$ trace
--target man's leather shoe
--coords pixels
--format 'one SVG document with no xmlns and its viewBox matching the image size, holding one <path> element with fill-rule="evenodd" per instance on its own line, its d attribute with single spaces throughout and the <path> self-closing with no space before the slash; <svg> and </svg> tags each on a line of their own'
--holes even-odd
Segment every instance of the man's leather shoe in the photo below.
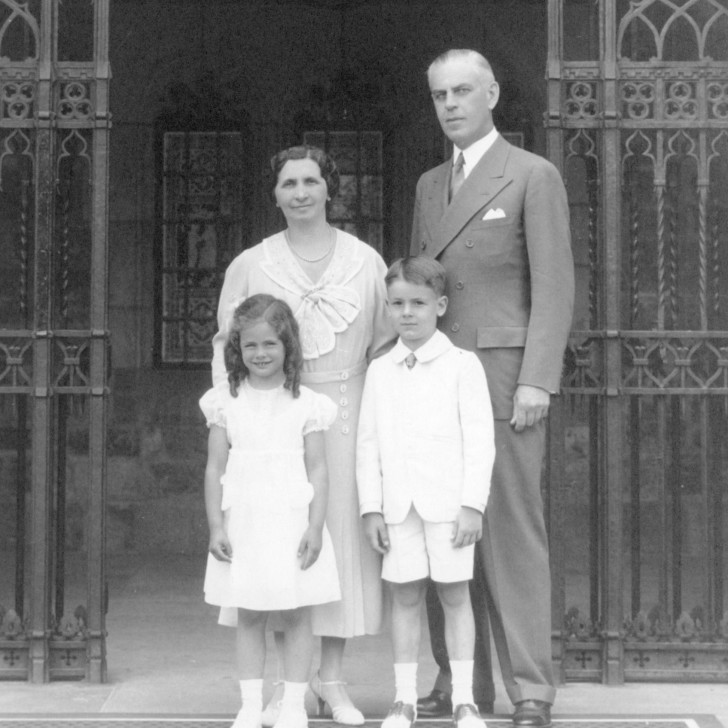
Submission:
<svg viewBox="0 0 728 728">
<path fill-rule="evenodd" d="M 450 695 L 434 688 L 429 695 L 423 698 L 418 699 L 417 704 L 417 713 L 419 717 L 426 718 L 436 718 L 440 717 L 451 716 L 453 712 L 453 707 Z"/>
<path fill-rule="evenodd" d="M 544 701 L 536 700 L 525 700 L 516 703 L 515 710 L 513 717 L 513 725 L 519 728 L 551 728 L 550 704 Z"/>
</svg>

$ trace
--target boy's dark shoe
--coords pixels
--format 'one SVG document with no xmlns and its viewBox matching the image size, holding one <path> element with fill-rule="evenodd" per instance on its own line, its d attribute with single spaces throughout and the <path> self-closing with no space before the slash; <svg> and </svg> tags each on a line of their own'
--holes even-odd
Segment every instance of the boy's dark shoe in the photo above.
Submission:
<svg viewBox="0 0 728 728">
<path fill-rule="evenodd" d="M 544 701 L 536 700 L 525 700 L 516 703 L 516 707 L 513 717 L 513 724 L 518 728 L 551 728 L 550 704 Z"/>
<path fill-rule="evenodd" d="M 494 703 L 491 701 L 476 701 L 476 704 L 481 715 L 488 715 L 493 714 L 494 710 Z"/>
<path fill-rule="evenodd" d="M 448 716 L 453 714 L 453 707 L 450 695 L 434 688 L 428 696 L 418 699 L 417 704 L 417 713 L 420 717 L 427 718 L 435 718 Z"/>
</svg>

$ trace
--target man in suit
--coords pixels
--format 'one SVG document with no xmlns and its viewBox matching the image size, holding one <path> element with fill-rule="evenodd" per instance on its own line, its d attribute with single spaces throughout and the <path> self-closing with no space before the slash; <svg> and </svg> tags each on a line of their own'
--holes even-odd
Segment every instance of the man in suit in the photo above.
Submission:
<svg viewBox="0 0 728 728">
<path fill-rule="evenodd" d="M 488 658 L 488 616 L 506 690 L 515 707 L 513 723 L 520 728 L 548 728 L 555 691 L 551 660 L 551 592 L 548 547 L 540 488 L 541 467 L 545 448 L 545 424 L 551 395 L 558 391 L 566 342 L 572 319 L 574 280 L 566 190 L 557 169 L 546 160 L 509 144 L 495 129 L 492 116 L 500 91 L 488 61 L 474 50 L 451 50 L 438 57 L 428 68 L 428 81 L 437 117 L 446 136 L 454 143 L 453 159 L 423 174 L 417 185 L 411 253 L 437 258 L 447 270 L 449 306 L 439 325 L 456 346 L 474 351 L 482 361 L 488 381 L 495 420 L 496 455 L 489 499 L 475 569 L 482 569 L 481 589 L 476 588 L 474 610 L 480 616 L 474 680 L 475 698 L 483 705 L 493 698 Z M 440 615 L 428 599 L 428 613 L 433 651 L 441 671 L 432 694 L 418 702 L 419 716 L 442 715 L 449 709 L 448 668 Z"/>
</svg>

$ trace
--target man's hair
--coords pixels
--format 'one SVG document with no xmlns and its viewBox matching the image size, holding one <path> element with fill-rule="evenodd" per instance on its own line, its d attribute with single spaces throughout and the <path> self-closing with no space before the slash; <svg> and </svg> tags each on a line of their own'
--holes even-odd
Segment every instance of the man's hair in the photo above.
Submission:
<svg viewBox="0 0 728 728">
<path fill-rule="evenodd" d="M 409 256 L 395 260 L 389 268 L 385 277 L 385 283 L 388 288 L 393 281 L 400 279 L 413 284 L 426 286 L 432 289 L 439 298 L 445 294 L 446 278 L 446 272 L 443 266 L 433 258 Z"/>
<path fill-rule="evenodd" d="M 480 53 L 471 49 L 451 49 L 446 51 L 433 60 L 427 70 L 428 79 L 431 70 L 433 67 L 454 59 L 465 59 L 469 60 L 483 71 L 487 73 L 494 79 L 495 77 L 490 62 Z"/>
</svg>

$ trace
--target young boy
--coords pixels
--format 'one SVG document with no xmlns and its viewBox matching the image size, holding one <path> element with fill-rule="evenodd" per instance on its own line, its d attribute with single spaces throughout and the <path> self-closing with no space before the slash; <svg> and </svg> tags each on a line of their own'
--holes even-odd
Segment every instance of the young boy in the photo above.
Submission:
<svg viewBox="0 0 728 728">
<path fill-rule="evenodd" d="M 495 447 L 493 418 L 484 369 L 475 354 L 456 348 L 436 326 L 447 307 L 444 267 L 433 259 L 419 257 L 396 260 L 386 275 L 388 310 L 400 339 L 391 351 L 372 362 L 367 373 L 358 428 L 357 453 L 357 480 L 365 533 L 372 547 L 383 555 L 382 578 L 390 585 L 392 596 L 392 633 L 396 690 L 395 701 L 381 728 L 410 728 L 416 719 L 416 678 L 420 633 L 420 617 L 428 576 L 435 582 L 445 615 L 445 633 L 452 674 L 453 717 L 456 728 L 484 728 L 472 695 L 473 658 L 475 634 L 468 582 L 473 577 L 474 545 L 482 535 L 482 517 L 488 498 Z"/>
</svg>

